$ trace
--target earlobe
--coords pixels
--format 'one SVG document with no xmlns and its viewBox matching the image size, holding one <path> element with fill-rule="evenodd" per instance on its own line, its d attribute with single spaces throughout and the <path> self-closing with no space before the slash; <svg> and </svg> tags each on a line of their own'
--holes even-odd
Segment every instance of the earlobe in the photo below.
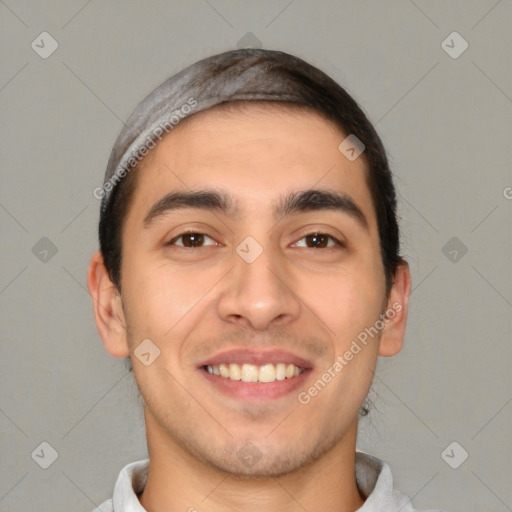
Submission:
<svg viewBox="0 0 512 512">
<path fill-rule="evenodd" d="M 408 310 L 408 305 L 411 288 L 411 282 L 409 266 L 405 261 L 398 266 L 395 274 L 392 287 L 390 291 L 386 310 L 387 314 L 387 321 L 382 332 L 379 348 L 379 355 L 385 357 L 390 357 L 395 355 L 402 349 L 405 333 Z"/>
<path fill-rule="evenodd" d="M 87 285 L 91 296 L 95 321 L 99 334 L 107 351 L 112 355 L 119 358 L 125 358 L 129 356 L 129 349 L 127 341 L 125 319 L 120 292 L 112 281 L 104 264 L 102 254 L 98 250 L 91 258 L 89 265 L 87 277 Z"/>
</svg>

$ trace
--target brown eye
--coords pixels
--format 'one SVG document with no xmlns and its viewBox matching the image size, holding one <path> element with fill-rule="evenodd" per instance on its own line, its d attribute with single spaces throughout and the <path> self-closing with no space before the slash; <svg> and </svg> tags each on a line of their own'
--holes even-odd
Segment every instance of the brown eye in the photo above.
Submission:
<svg viewBox="0 0 512 512">
<path fill-rule="evenodd" d="M 302 247 L 320 249 L 326 248 L 338 245 L 340 246 L 342 245 L 338 240 L 331 236 L 323 233 L 313 233 L 303 237 L 300 241 L 293 245 Z M 301 243 L 304 239 L 305 243 Z"/>
<path fill-rule="evenodd" d="M 202 246 L 204 241 L 204 235 L 197 233 L 190 233 L 188 234 L 182 235 L 183 243 L 184 247 L 193 247 Z"/>
<path fill-rule="evenodd" d="M 321 234 L 313 234 L 305 237 L 309 247 L 320 248 L 328 247 L 327 246 L 329 241 L 329 237 L 325 235 Z"/>
<path fill-rule="evenodd" d="M 191 233 L 183 233 L 174 238 L 167 243 L 167 245 L 174 245 L 187 248 L 196 248 L 204 246 L 207 239 L 214 242 L 212 238 L 208 236 L 201 233 Z M 176 243 L 176 242 L 181 240 L 181 243 Z M 211 243 L 206 245 L 212 245 Z"/>
</svg>

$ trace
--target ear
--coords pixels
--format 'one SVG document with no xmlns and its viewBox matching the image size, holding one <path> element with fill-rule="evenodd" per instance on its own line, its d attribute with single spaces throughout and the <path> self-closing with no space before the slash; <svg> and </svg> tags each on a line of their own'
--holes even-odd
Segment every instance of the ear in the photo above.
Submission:
<svg viewBox="0 0 512 512">
<path fill-rule="evenodd" d="M 387 318 L 382 332 L 378 354 L 381 356 L 388 357 L 396 355 L 402 348 L 404 339 L 407 319 L 408 305 L 411 288 L 411 280 L 409 266 L 405 261 L 397 267 L 387 302 Z"/>
<path fill-rule="evenodd" d="M 112 355 L 119 358 L 125 358 L 129 356 L 129 349 L 127 341 L 125 318 L 122 303 L 121 296 L 118 289 L 111 280 L 104 263 L 102 254 L 98 250 L 91 258 L 89 265 L 87 277 L 87 285 L 92 299 L 95 322 L 100 336 L 107 351 Z"/>
</svg>

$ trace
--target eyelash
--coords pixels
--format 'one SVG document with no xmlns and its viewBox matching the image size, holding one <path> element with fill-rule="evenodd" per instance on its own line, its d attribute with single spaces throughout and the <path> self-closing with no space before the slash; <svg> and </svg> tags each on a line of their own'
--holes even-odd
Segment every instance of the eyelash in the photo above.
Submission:
<svg viewBox="0 0 512 512">
<path fill-rule="evenodd" d="M 345 245 L 335 237 L 329 234 L 318 231 L 313 231 L 313 232 L 306 234 L 299 239 L 299 241 L 311 236 L 317 235 L 318 236 L 325 236 L 334 242 L 336 246 L 344 249 Z M 174 237 L 165 244 L 167 246 L 174 246 L 176 241 L 184 236 L 189 235 L 200 235 L 204 236 L 213 240 L 213 238 L 203 233 L 196 231 L 185 231 Z M 206 246 L 192 247 L 187 247 L 180 245 L 176 247 L 181 247 L 185 249 L 198 249 Z M 311 247 L 307 247 L 305 248 L 317 250 L 319 248 Z M 334 248 L 332 246 L 328 246 L 322 249 Z"/>
</svg>

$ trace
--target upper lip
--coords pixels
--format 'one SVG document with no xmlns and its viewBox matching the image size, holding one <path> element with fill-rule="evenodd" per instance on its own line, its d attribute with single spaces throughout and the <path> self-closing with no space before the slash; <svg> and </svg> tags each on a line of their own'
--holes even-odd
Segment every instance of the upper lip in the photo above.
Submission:
<svg viewBox="0 0 512 512">
<path fill-rule="evenodd" d="M 275 365 L 279 363 L 292 364 L 305 369 L 311 369 L 313 365 L 311 362 L 292 353 L 282 349 L 255 348 L 234 349 L 221 352 L 211 357 L 199 364 L 199 367 L 233 363 L 240 364 L 250 364 L 260 366 L 270 363 Z"/>
</svg>

